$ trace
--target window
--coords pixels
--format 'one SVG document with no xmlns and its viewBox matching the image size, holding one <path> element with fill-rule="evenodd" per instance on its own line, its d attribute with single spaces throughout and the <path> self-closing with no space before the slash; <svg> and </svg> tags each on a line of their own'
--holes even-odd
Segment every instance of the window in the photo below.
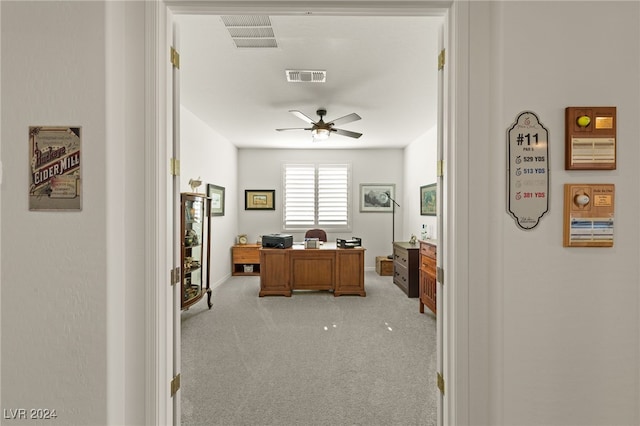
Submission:
<svg viewBox="0 0 640 426">
<path fill-rule="evenodd" d="M 350 231 L 350 178 L 350 164 L 284 164 L 284 196 L 283 221 L 285 230 L 299 230 L 317 227 L 333 231 Z"/>
</svg>

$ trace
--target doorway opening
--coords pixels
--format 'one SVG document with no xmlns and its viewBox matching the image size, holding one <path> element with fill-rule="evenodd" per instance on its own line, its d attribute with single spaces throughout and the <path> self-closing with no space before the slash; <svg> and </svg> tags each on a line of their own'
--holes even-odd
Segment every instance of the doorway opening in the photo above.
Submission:
<svg viewBox="0 0 640 426">
<path fill-rule="evenodd" d="M 215 5 L 208 4 L 210 6 L 201 5 L 197 7 L 200 8 L 199 13 L 206 13 L 210 14 L 224 12 L 224 14 L 234 14 L 238 15 L 249 14 L 249 10 L 256 12 L 268 14 L 281 13 L 283 12 L 279 10 L 272 10 L 268 7 L 261 11 L 255 11 L 255 4 L 252 6 L 243 6 L 242 2 L 238 2 L 238 6 L 234 6 L 233 10 L 216 10 Z M 175 13 L 194 13 L 194 8 L 185 6 L 182 9 L 179 5 L 180 1 L 175 4 L 170 6 L 170 8 L 166 8 L 166 5 L 162 5 L 153 11 L 152 15 L 155 16 L 155 21 L 160 23 L 160 27 L 172 21 L 172 15 Z M 153 401 L 147 401 L 151 411 L 155 411 L 157 416 L 161 418 L 164 416 L 168 417 L 171 412 L 171 408 L 164 410 L 164 405 L 163 400 L 166 401 L 166 405 L 170 406 L 171 399 L 167 398 L 163 398 L 164 393 L 162 391 L 156 390 L 158 398 Z M 447 13 L 441 10 L 443 9 L 431 10 L 426 1 L 424 5 L 412 11 L 402 10 L 401 14 L 411 13 L 420 14 L 435 14 L 441 16 Z M 159 44 L 156 55 L 163 56 L 160 52 L 164 52 L 163 40 L 168 40 L 168 35 L 170 32 L 170 25 L 165 25 L 166 34 L 161 30 L 159 35 L 156 40 Z M 165 363 L 159 362 L 150 367 L 154 369 L 155 376 L 169 375 L 173 374 L 167 372 L 171 369 L 167 368 L 169 362 Z M 394 14 L 393 8 L 386 10 L 367 10 L 363 7 L 363 11 L 358 11 L 359 15 L 361 13 L 365 15 L 369 13 L 376 15 Z M 299 11 L 293 10 L 297 7 L 292 6 L 290 13 L 304 13 L 304 11 L 298 10 Z M 163 304 L 161 302 L 157 308 L 159 315 L 163 308 Z M 346 10 L 341 12 L 347 14 L 353 13 L 353 10 Z M 441 185 L 441 190 L 445 190 L 443 197 L 446 197 L 446 189 Z M 439 408 L 440 418 L 442 421 L 442 410 Z M 162 107 L 158 108 L 155 110 L 163 111 Z M 163 128 L 159 132 L 161 133 L 167 130 Z M 164 331 L 169 331 L 171 327 L 167 327 Z M 154 329 L 154 333 L 158 334 L 158 329 Z M 319 9 L 318 13 L 326 12 Z M 332 13 L 340 13 L 340 11 L 335 11 Z M 166 70 L 159 73 L 164 72 L 168 74 Z M 162 118 L 158 120 L 162 123 Z M 169 355 L 166 360 L 171 358 Z M 159 68 L 164 67 L 161 64 Z M 162 103 L 162 99 L 160 99 L 160 103 Z M 442 228 L 441 224 L 438 228 Z M 167 296 L 167 300 L 171 297 Z M 160 331 L 162 331 L 162 327 L 160 327 Z M 162 78 L 159 78 L 161 83 Z M 446 93 L 444 97 L 448 96 Z M 395 13 L 399 13 L 397 10 Z M 165 81 L 167 80 L 165 75 Z M 154 8 L 154 6 L 149 7 Z"/>
</svg>

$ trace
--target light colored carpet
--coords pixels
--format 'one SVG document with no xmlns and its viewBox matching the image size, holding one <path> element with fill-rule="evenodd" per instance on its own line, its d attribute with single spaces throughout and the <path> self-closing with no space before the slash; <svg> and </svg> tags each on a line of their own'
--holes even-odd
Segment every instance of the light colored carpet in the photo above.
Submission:
<svg viewBox="0 0 640 426">
<path fill-rule="evenodd" d="M 204 299 L 182 314 L 182 362 L 181 385 L 182 425 L 436 425 L 436 320 L 431 311 L 420 315 L 418 299 L 406 297 L 389 276 L 380 277 L 373 271 L 367 271 L 365 281 L 366 297 L 352 296 L 335 297 L 330 292 L 295 292 L 291 298 L 278 296 L 258 297 L 259 277 L 232 277 L 213 291 L 213 308 L 208 310 Z"/>
</svg>

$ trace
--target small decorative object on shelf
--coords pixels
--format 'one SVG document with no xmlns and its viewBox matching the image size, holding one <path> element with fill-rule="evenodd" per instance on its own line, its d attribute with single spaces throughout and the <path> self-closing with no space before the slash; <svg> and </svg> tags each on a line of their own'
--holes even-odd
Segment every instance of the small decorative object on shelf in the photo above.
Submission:
<svg viewBox="0 0 640 426">
<path fill-rule="evenodd" d="M 189 180 L 189 184 L 191 187 L 193 192 L 196 193 L 197 193 L 197 188 L 202 185 L 202 182 L 199 176 L 197 179 L 191 179 Z"/>
<path fill-rule="evenodd" d="M 415 245 L 417 241 L 417 237 L 413 234 L 412 233 L 410 240 L 409 239 L 409 244 L 414 245 Z"/>
<path fill-rule="evenodd" d="M 211 291 L 209 281 L 210 257 L 210 231 L 209 198 L 205 196 L 191 193 L 182 193 L 181 198 L 182 209 L 181 220 L 182 233 L 181 254 L 182 263 L 181 272 L 182 297 L 181 306 L 183 310 L 188 308 L 200 300 L 206 292 L 208 308 L 212 308 L 211 297 Z"/>
</svg>

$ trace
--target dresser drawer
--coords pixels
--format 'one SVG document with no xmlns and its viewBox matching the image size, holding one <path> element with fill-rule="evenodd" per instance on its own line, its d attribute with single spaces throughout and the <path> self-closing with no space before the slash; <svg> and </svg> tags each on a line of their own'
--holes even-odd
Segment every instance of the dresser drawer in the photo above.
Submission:
<svg viewBox="0 0 640 426">
<path fill-rule="evenodd" d="M 394 262 L 394 272 L 393 279 L 394 283 L 398 285 L 406 292 L 408 291 L 409 277 L 409 273 L 407 267 L 398 262 Z"/>
<path fill-rule="evenodd" d="M 436 260 L 429 257 L 421 256 L 421 264 L 420 268 L 423 272 L 435 275 L 436 271 Z"/>
<path fill-rule="evenodd" d="M 405 267 L 405 268 L 408 266 L 409 262 L 409 255 L 407 250 L 398 247 L 394 247 L 394 262 Z"/>
<path fill-rule="evenodd" d="M 436 259 L 437 251 L 437 247 L 434 245 L 423 242 L 421 242 L 420 247 L 420 254 L 423 256 L 430 257 L 428 258 Z"/>
</svg>

